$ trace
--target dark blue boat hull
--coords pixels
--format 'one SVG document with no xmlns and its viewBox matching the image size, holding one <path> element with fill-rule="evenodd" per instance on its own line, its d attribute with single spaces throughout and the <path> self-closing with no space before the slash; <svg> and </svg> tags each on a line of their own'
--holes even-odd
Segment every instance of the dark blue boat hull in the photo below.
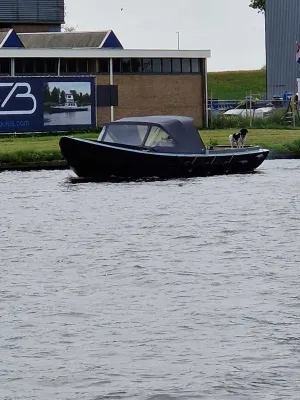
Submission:
<svg viewBox="0 0 300 400">
<path fill-rule="evenodd" d="M 113 178 L 135 179 L 156 177 L 165 179 L 241 173 L 252 172 L 259 167 L 268 155 L 269 150 L 255 149 L 223 150 L 213 151 L 206 154 L 184 154 L 160 153 L 150 150 L 143 150 L 129 146 L 117 146 L 104 144 L 93 140 L 87 140 L 69 137 L 62 137 L 59 143 L 62 155 L 71 169 L 75 172 L 78 177 L 105 180 Z"/>
</svg>

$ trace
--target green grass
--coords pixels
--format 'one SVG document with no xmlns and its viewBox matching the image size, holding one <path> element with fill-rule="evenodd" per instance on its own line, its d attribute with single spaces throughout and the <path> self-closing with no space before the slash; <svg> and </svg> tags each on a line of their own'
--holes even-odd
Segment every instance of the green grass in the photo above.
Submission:
<svg viewBox="0 0 300 400">
<path fill-rule="evenodd" d="M 258 145 L 267 148 L 271 150 L 275 150 L 283 152 L 287 152 L 291 151 L 296 152 L 300 152 L 300 130 L 286 129 L 249 129 L 249 133 L 247 137 L 247 144 L 254 145 Z M 201 131 L 201 136 L 206 145 L 212 144 L 216 145 L 229 144 L 228 136 L 233 133 L 233 129 L 223 129 L 221 130 L 205 130 Z"/>
<path fill-rule="evenodd" d="M 28 163 L 61 162 L 62 159 L 59 147 L 59 136 L 48 137 L 14 138 L 0 138 L 0 164 L 20 165 Z M 247 144 L 258 145 L 265 147 L 271 150 L 275 150 L 285 152 L 296 152 L 300 153 L 300 130 L 286 129 L 250 129 L 247 139 Z M 217 129 L 213 130 L 205 130 L 201 131 L 201 136 L 207 146 L 211 144 L 228 145 L 228 136 L 234 131 L 231 129 Z M 78 134 L 73 136 L 85 138 L 96 139 L 99 133 L 86 133 L 84 134 Z"/>
<path fill-rule="evenodd" d="M 208 96 L 210 100 L 211 97 L 223 100 L 237 100 L 244 99 L 246 95 L 250 95 L 250 91 L 254 94 L 264 94 L 266 91 L 266 70 L 253 70 L 251 71 L 240 71 L 212 72 L 208 73 Z"/>
<path fill-rule="evenodd" d="M 62 158 L 59 147 L 59 140 L 60 136 L 47 136 L 45 137 L 28 137 L 24 138 L 20 137 L 6 138 L 0 138 L 0 163 L 8 164 L 37 163 L 47 161 L 61 161 Z M 98 133 L 87 133 L 83 134 L 77 134 L 72 136 L 84 138 L 97 138 Z"/>
</svg>

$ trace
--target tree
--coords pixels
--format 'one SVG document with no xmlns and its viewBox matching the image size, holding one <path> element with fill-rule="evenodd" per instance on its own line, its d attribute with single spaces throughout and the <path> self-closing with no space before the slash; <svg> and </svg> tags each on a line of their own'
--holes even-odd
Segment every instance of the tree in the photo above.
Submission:
<svg viewBox="0 0 300 400">
<path fill-rule="evenodd" d="M 76 31 L 76 27 L 71 26 L 67 25 L 63 25 L 62 28 L 63 32 L 72 32 Z"/>
<path fill-rule="evenodd" d="M 60 92 L 60 90 L 58 88 L 54 87 L 51 93 L 51 102 L 55 104 L 59 104 Z"/>
<path fill-rule="evenodd" d="M 251 0 L 250 4 L 249 6 L 254 9 L 258 10 L 258 12 L 263 13 L 265 12 L 266 6 L 266 0 Z"/>
<path fill-rule="evenodd" d="M 60 102 L 61 104 L 65 104 L 66 102 L 66 94 L 64 90 L 62 90 L 60 94 Z"/>
<path fill-rule="evenodd" d="M 43 88 L 44 103 L 50 103 L 51 101 L 51 95 L 49 85 L 48 83 L 44 83 Z"/>
</svg>

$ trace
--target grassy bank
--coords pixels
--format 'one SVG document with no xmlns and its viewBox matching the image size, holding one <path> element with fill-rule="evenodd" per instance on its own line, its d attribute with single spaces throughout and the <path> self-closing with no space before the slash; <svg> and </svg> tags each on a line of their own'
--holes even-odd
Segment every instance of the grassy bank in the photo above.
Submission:
<svg viewBox="0 0 300 400">
<path fill-rule="evenodd" d="M 247 137 L 246 144 L 257 145 L 273 150 L 286 153 L 291 152 L 300 152 L 300 130 L 287 129 L 287 130 L 282 129 L 278 130 L 272 129 L 254 129 L 249 131 L 249 133 Z M 235 130 L 229 129 L 223 129 L 221 130 L 212 130 L 202 131 L 201 135 L 206 145 L 211 143 L 215 145 L 228 144 L 228 137 Z"/>
<path fill-rule="evenodd" d="M 60 136 L 47 136 L 43 137 L 24 137 L 0 138 L 0 164 L 12 164 L 16 165 L 26 163 L 33 163 L 62 161 L 62 159 L 58 143 Z M 73 136 L 84 138 L 97 138 L 98 133 L 88 133 L 84 134 L 78 134 Z"/>
<path fill-rule="evenodd" d="M 10 138 L 0 139 L 0 167 L 13 166 L 18 166 L 28 164 L 45 165 L 58 164 L 62 162 L 62 159 L 58 143 L 59 141 L 59 136 L 47 136 L 49 137 L 15 138 Z M 298 152 L 300 155 L 300 130 L 278 130 L 264 129 L 262 130 L 254 129 L 249 131 L 247 140 L 247 144 L 258 145 L 265 147 L 269 149 L 287 153 L 290 152 Z M 201 135 L 206 145 L 228 144 L 228 136 L 234 131 L 231 129 L 223 129 L 221 130 L 207 130 L 201 131 Z M 93 139 L 97 138 L 98 133 L 88 133 L 73 136 Z"/>
<path fill-rule="evenodd" d="M 255 94 L 262 94 L 266 92 L 266 70 L 254 70 L 252 71 L 240 71 L 212 72 L 208 73 L 208 95 L 210 99 L 212 94 L 212 96 L 221 100 L 237 100 L 245 98 L 245 96 L 250 94 L 250 91 Z"/>
</svg>

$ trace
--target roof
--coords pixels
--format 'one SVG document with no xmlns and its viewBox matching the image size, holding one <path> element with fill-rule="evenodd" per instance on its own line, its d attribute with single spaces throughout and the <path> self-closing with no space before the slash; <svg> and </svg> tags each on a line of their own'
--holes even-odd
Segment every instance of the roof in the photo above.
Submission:
<svg viewBox="0 0 300 400">
<path fill-rule="evenodd" d="M 19 33 L 18 35 L 26 49 L 37 49 L 80 48 L 100 48 L 104 46 L 107 39 L 109 39 L 111 46 L 109 47 L 122 47 L 122 46 L 115 35 L 112 31 L 100 31 L 96 32 L 54 32 L 32 33 Z M 111 41 L 113 35 L 115 40 Z"/>
<path fill-rule="evenodd" d="M 2 43 L 9 31 L 8 29 L 5 31 L 1 31 L 0 34 L 0 45 Z"/>
<path fill-rule="evenodd" d="M 0 58 L 58 58 L 65 58 L 69 57 L 74 58 L 191 58 L 206 59 L 211 57 L 211 50 L 166 50 L 158 49 L 160 50 L 148 49 L 127 49 L 113 48 L 115 49 L 99 48 L 86 49 L 84 48 L 70 48 L 66 49 L 62 48 L 55 49 L 43 48 L 44 49 L 32 48 L 25 49 L 19 48 L 7 48 L 3 49 L 0 49 Z"/>
<path fill-rule="evenodd" d="M 134 124 L 142 124 L 158 126 L 165 130 L 175 142 L 174 152 L 191 153 L 202 153 L 206 151 L 206 148 L 201 138 L 197 129 L 194 124 L 194 119 L 190 117 L 180 116 L 146 116 L 142 117 L 130 117 L 117 120 L 109 124 L 123 124 L 127 123 Z"/>
<path fill-rule="evenodd" d="M 24 46 L 16 32 L 12 29 L 8 29 L 4 31 L 1 31 L 0 34 L 0 48 L 24 48 Z"/>
</svg>

